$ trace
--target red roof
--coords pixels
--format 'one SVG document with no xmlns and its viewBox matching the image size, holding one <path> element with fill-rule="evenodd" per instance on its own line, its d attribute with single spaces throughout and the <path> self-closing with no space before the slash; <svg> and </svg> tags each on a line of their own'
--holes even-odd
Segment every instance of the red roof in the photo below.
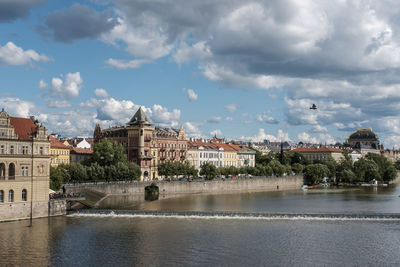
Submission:
<svg viewBox="0 0 400 267">
<path fill-rule="evenodd" d="M 67 149 L 69 148 L 57 139 L 52 136 L 50 136 L 50 142 L 51 148 L 56 148 Z"/>
<path fill-rule="evenodd" d="M 93 154 L 93 150 L 92 149 L 80 148 L 74 147 L 70 147 L 70 153 L 81 154 Z"/>
<path fill-rule="evenodd" d="M 297 148 L 289 151 L 292 152 L 328 152 L 335 153 L 333 152 L 339 153 L 343 153 L 343 150 L 338 148 L 323 147 L 317 148 L 311 147 L 313 148 Z"/>
<path fill-rule="evenodd" d="M 10 122 L 14 127 L 14 131 L 18 136 L 20 140 L 30 140 L 32 139 L 28 136 L 32 131 L 36 133 L 37 128 L 32 119 L 28 118 L 27 118 L 10 117 Z"/>
</svg>

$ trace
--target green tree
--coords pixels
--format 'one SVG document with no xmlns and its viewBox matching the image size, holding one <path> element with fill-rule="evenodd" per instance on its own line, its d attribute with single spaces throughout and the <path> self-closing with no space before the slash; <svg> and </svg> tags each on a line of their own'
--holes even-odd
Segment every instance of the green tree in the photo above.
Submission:
<svg viewBox="0 0 400 267">
<path fill-rule="evenodd" d="M 277 160 L 273 160 L 266 166 L 268 166 L 272 169 L 273 175 L 278 176 L 282 176 L 286 171 L 286 167 L 283 165 Z"/>
<path fill-rule="evenodd" d="M 209 163 L 205 163 L 201 166 L 200 175 L 204 175 L 208 178 L 211 179 L 215 178 L 218 174 L 218 170 L 217 169 L 213 164 Z"/>
<path fill-rule="evenodd" d="M 381 155 L 372 153 L 368 153 L 366 157 L 366 158 L 371 160 L 375 162 L 377 164 L 379 173 L 381 178 L 381 180 L 388 182 L 395 179 L 397 176 L 397 172 L 394 164 L 389 160 L 385 157 Z"/>
<path fill-rule="evenodd" d="M 62 176 L 60 171 L 61 170 L 55 167 L 50 167 L 50 188 L 55 191 L 59 190 L 62 186 L 63 182 Z"/>
<path fill-rule="evenodd" d="M 354 163 L 354 172 L 357 178 L 358 183 L 359 182 L 369 182 L 373 180 L 373 179 L 377 180 L 381 180 L 381 178 L 378 165 L 372 160 L 371 160 L 363 158 L 360 159 Z"/>
<path fill-rule="evenodd" d="M 100 142 L 94 145 L 92 157 L 84 162 L 85 165 L 89 165 L 93 163 L 93 162 L 97 162 L 100 166 L 105 166 L 116 165 L 118 162 L 127 163 L 128 161 L 122 145 L 110 140 L 105 139 Z"/>
<path fill-rule="evenodd" d="M 303 171 L 305 167 L 303 167 L 305 166 L 299 163 L 295 163 L 290 167 L 292 167 L 292 171 L 296 174 L 301 174 Z"/>
<path fill-rule="evenodd" d="M 315 184 L 328 175 L 329 171 L 328 167 L 326 165 L 320 164 L 310 164 L 305 167 L 305 179 L 307 182 L 307 184 Z"/>
</svg>

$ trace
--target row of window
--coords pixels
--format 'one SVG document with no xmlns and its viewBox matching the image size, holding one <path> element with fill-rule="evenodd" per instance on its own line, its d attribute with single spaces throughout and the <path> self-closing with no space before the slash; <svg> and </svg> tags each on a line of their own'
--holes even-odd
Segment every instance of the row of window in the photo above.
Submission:
<svg viewBox="0 0 400 267">
<path fill-rule="evenodd" d="M 172 144 L 168 143 L 168 144 L 159 143 L 159 145 L 158 146 L 162 148 L 177 148 L 177 147 L 181 149 L 186 149 L 186 145 L 184 144 Z"/>
<path fill-rule="evenodd" d="M 214 153 L 212 153 L 200 152 L 200 158 L 222 158 L 223 156 L 222 154 Z"/>
<path fill-rule="evenodd" d="M 69 159 L 51 159 L 51 163 L 69 163 Z"/>
<path fill-rule="evenodd" d="M 54 155 L 69 155 L 69 150 L 51 150 L 51 154 Z"/>
<path fill-rule="evenodd" d="M 7 146 L 3 144 L 1 145 L 0 146 L 0 154 L 16 154 L 18 149 L 18 154 L 30 154 L 32 153 L 31 148 L 31 146 L 25 145 L 13 146 L 15 145 L 9 145 L 9 147 L 7 150 Z M 48 153 L 48 149 L 47 145 L 45 148 L 42 146 L 38 147 L 36 144 L 36 153 L 38 153 L 41 155 L 47 155 Z"/>
<path fill-rule="evenodd" d="M 14 189 L 13 191 L 12 189 L 8 191 L 8 202 L 14 202 Z M 21 197 L 22 201 L 27 201 L 27 190 L 25 189 L 23 189 L 21 193 Z M 4 191 L 2 190 L 0 190 L 0 203 L 4 203 Z"/>
</svg>

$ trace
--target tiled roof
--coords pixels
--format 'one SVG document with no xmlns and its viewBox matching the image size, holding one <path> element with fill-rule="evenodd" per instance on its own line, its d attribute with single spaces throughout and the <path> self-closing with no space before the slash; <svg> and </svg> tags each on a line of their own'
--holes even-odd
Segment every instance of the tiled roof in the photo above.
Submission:
<svg viewBox="0 0 400 267">
<path fill-rule="evenodd" d="M 245 146 L 234 144 L 227 144 L 231 147 L 236 151 L 254 151 L 254 150 Z"/>
<path fill-rule="evenodd" d="M 311 147 L 313 148 L 297 148 L 289 151 L 292 152 L 329 152 L 334 153 L 332 152 L 339 153 L 343 153 L 343 150 L 338 148 L 323 147 L 317 148 Z"/>
<path fill-rule="evenodd" d="M 30 131 L 36 132 L 37 128 L 37 127 L 32 120 L 33 119 L 27 118 L 10 117 L 10 122 L 14 127 L 14 131 L 18 136 L 20 140 L 31 140 L 30 136 L 28 135 L 32 132 Z"/>
<path fill-rule="evenodd" d="M 93 154 L 93 150 L 92 149 L 78 148 L 74 147 L 70 147 L 70 153 L 81 154 Z"/>
<path fill-rule="evenodd" d="M 58 148 L 63 149 L 67 149 L 69 148 L 57 139 L 52 136 L 50 136 L 50 144 L 51 148 Z"/>
</svg>

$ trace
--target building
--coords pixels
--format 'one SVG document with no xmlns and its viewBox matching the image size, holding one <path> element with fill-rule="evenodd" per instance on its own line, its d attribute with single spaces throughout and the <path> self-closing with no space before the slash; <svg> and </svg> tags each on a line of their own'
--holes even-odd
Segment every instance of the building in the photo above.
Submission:
<svg viewBox="0 0 400 267">
<path fill-rule="evenodd" d="M 0 113 L 0 220 L 29 218 L 32 204 L 32 217 L 42 217 L 48 215 L 49 199 L 49 175 L 50 153 L 50 143 L 46 128 L 33 117 L 29 118 L 10 117 L 4 109 Z"/>
<path fill-rule="evenodd" d="M 50 144 L 50 164 L 52 167 L 56 167 L 60 164 L 69 164 L 70 162 L 70 148 L 56 138 L 52 136 L 49 136 Z"/>
<path fill-rule="evenodd" d="M 92 156 L 93 152 L 93 150 L 91 149 L 81 148 L 73 147 L 69 147 L 70 163 L 76 163 L 85 159 Z"/>
<path fill-rule="evenodd" d="M 154 127 L 152 123 L 141 107 L 140 107 L 131 119 L 126 126 L 121 126 L 113 127 L 102 130 L 99 125 L 96 125 L 93 139 L 97 142 L 103 139 L 111 140 L 120 144 L 124 147 L 129 161 L 139 165 L 142 171 L 141 180 L 152 180 L 158 177 L 158 164 L 167 161 L 179 161 L 183 162 L 187 160 L 187 141 L 185 132 L 183 126 L 179 129 L 170 128 Z"/>
<path fill-rule="evenodd" d="M 218 168 L 224 166 L 224 148 L 220 147 L 213 143 L 208 142 L 204 142 L 201 140 L 194 140 L 188 142 L 188 151 L 189 159 L 188 157 L 189 164 L 199 170 L 203 164 L 208 163 L 213 165 Z"/>
<path fill-rule="evenodd" d="M 242 145 L 233 144 L 229 144 L 229 146 L 233 148 L 236 151 L 237 155 L 237 166 L 238 168 L 243 167 L 255 167 L 255 157 L 256 151 L 252 149 Z"/>
<path fill-rule="evenodd" d="M 318 148 L 312 147 L 308 148 L 296 148 L 290 151 L 291 152 L 297 152 L 302 154 L 308 161 L 312 163 L 317 160 L 322 162 L 327 161 L 331 159 L 333 159 L 337 162 L 344 158 L 343 153 L 344 152 L 342 149 L 329 147 L 320 147 Z"/>
</svg>

